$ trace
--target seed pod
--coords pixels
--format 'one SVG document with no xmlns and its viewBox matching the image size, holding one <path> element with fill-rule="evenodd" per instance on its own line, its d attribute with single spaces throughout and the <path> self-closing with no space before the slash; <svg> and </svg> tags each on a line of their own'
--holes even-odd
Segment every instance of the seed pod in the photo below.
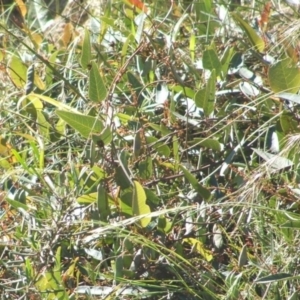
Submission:
<svg viewBox="0 0 300 300">
<path fill-rule="evenodd" d="M 25 89 L 25 94 L 27 95 L 31 92 L 33 91 L 34 85 L 34 64 L 33 64 L 28 68 L 27 73 L 27 75 Z"/>
</svg>

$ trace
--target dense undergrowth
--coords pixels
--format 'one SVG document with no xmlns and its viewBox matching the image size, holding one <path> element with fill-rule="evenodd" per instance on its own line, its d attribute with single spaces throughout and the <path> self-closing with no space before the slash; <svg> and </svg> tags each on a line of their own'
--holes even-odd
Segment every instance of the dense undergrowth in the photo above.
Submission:
<svg viewBox="0 0 300 300">
<path fill-rule="evenodd" d="M 204 0 L 167 2 L 156 0 L 143 3 L 136 0 L 107 2 L 71 1 L 65 6 L 49 6 L 49 1 L 36 0 L 25 3 L 7 0 L 2 8 L 0 66 L 1 138 L 0 142 L 1 220 L 0 258 L 1 266 L 0 289 L 4 299 L 283 299 L 298 299 L 299 281 L 299 150 L 300 141 L 299 118 L 299 16 L 296 8 L 275 2 L 233 3 Z"/>
</svg>

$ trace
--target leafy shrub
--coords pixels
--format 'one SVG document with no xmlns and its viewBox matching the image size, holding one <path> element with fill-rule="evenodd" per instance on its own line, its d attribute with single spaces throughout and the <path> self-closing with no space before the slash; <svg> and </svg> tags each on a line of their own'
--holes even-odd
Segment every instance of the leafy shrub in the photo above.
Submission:
<svg viewBox="0 0 300 300">
<path fill-rule="evenodd" d="M 1 27 L 1 147 L 1 234 L 2 294 L 12 299 L 26 296 L 30 299 L 100 299 L 109 296 L 118 299 L 255 299 L 259 296 L 265 299 L 295 299 L 298 289 L 299 167 L 298 93 L 300 85 L 297 24 L 291 25 L 290 19 L 296 20 L 297 12 L 290 8 L 255 2 L 255 6 L 214 3 L 210 1 L 174 2 L 150 1 L 108 2 L 70 1 L 59 7 L 45 1 L 23 2 L 18 0 L 4 2 Z"/>
</svg>

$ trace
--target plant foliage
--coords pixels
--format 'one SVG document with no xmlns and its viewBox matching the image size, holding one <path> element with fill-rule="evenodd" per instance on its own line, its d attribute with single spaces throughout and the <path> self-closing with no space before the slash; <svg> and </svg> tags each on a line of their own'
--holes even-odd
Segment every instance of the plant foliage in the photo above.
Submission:
<svg viewBox="0 0 300 300">
<path fill-rule="evenodd" d="M 209 0 L 177 1 L 165 2 L 160 0 L 88 1 L 5 0 L 1 2 L 1 44 L 0 53 L 1 99 L 0 174 L 1 226 L 0 245 L 1 295 L 9 299 L 194 299 L 296 299 L 299 289 L 298 249 L 300 223 L 299 112 L 300 96 L 298 10 L 278 2 L 237 4 Z"/>
</svg>

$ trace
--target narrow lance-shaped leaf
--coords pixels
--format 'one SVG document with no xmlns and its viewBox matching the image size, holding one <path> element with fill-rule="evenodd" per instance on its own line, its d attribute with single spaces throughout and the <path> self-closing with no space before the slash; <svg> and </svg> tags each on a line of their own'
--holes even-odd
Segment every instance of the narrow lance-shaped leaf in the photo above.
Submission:
<svg viewBox="0 0 300 300">
<path fill-rule="evenodd" d="M 247 264 L 248 260 L 247 249 L 247 245 L 244 245 L 240 253 L 238 261 L 238 266 L 241 267 Z"/>
<path fill-rule="evenodd" d="M 115 266 L 114 279 L 116 283 L 119 283 L 122 277 L 123 277 L 123 273 L 124 265 L 123 267 L 124 262 L 123 255 L 120 255 L 116 257 L 115 262 Z"/>
<path fill-rule="evenodd" d="M 206 116 L 208 116 L 214 111 L 215 99 L 215 91 L 216 75 L 215 70 L 213 70 L 205 88 L 198 91 L 195 96 L 195 102 L 196 106 L 201 108 L 203 109 Z"/>
<path fill-rule="evenodd" d="M 212 48 L 210 48 L 203 52 L 203 67 L 208 70 L 213 71 L 211 70 L 215 70 L 217 76 L 219 76 L 222 68 L 222 66 L 216 53 L 214 49 Z"/>
<path fill-rule="evenodd" d="M 77 198 L 76 200 L 78 204 L 83 205 L 89 205 L 87 204 L 95 203 L 97 199 L 98 195 L 98 193 L 90 193 L 92 194 L 83 195 Z"/>
<path fill-rule="evenodd" d="M 132 205 L 133 215 L 138 216 L 151 213 L 150 208 L 146 203 L 146 195 L 144 190 L 142 186 L 139 182 L 135 181 L 133 181 L 134 186 L 133 189 L 133 198 Z M 137 220 L 137 224 L 144 228 L 150 223 L 151 219 L 151 217 L 144 217 L 138 221 Z"/>
<path fill-rule="evenodd" d="M 61 110 L 68 111 L 72 111 L 75 113 L 82 115 L 80 112 L 68 105 L 56 100 L 46 96 L 39 94 L 31 93 L 26 97 L 31 101 L 32 101 L 31 99 L 37 98 L 56 107 Z"/>
<path fill-rule="evenodd" d="M 89 30 L 85 28 L 85 32 L 84 37 L 82 50 L 81 54 L 80 63 L 83 69 L 86 69 L 91 60 L 91 47 Z"/>
<path fill-rule="evenodd" d="M 223 54 L 223 55 L 221 59 L 222 71 L 222 75 L 223 77 L 226 76 L 230 65 L 230 63 L 235 54 L 235 49 L 232 47 L 227 47 Z"/>
<path fill-rule="evenodd" d="M 190 183 L 195 190 L 206 200 L 208 200 L 210 197 L 211 196 L 210 191 L 203 187 L 198 181 L 185 167 L 181 166 L 180 167 L 180 168 L 183 172 L 185 176 L 185 177 Z"/>
<path fill-rule="evenodd" d="M 130 33 L 127 37 L 126 41 L 123 44 L 121 52 L 122 62 L 122 64 L 124 64 L 126 60 L 127 56 L 125 55 L 127 55 L 127 51 L 129 46 L 130 45 L 134 44 L 134 36 L 131 34 Z"/>
<path fill-rule="evenodd" d="M 265 47 L 265 43 L 262 37 L 259 36 L 256 32 L 247 22 L 242 19 L 242 17 L 235 13 L 231 13 L 233 18 L 240 26 L 245 32 L 247 35 L 252 45 L 254 46 L 257 51 L 262 52 L 263 52 Z"/>
<path fill-rule="evenodd" d="M 94 62 L 91 63 L 91 67 L 89 79 L 89 90 L 88 92 L 90 100 L 94 101 L 95 102 L 99 102 L 103 101 L 106 97 L 107 95 L 107 91 L 103 80 L 99 72 L 98 65 Z"/>
<path fill-rule="evenodd" d="M 262 277 L 256 280 L 255 283 L 269 283 L 276 282 L 285 281 L 293 279 L 299 279 L 300 276 L 293 276 L 292 274 L 284 273 L 276 273 L 278 274 L 267 275 L 269 276 Z"/>
<path fill-rule="evenodd" d="M 188 143 L 192 145 L 196 144 L 202 147 L 203 147 L 214 150 L 215 151 L 219 151 L 223 150 L 224 146 L 224 145 L 219 142 L 219 141 L 215 139 L 201 138 L 194 138 L 193 140 Z"/>
<path fill-rule="evenodd" d="M 115 178 L 117 185 L 121 187 L 123 189 L 125 189 L 133 185 L 133 183 L 131 179 L 130 169 L 128 168 L 128 164 L 129 154 L 124 148 L 118 156 L 119 161 L 120 163 L 118 167 L 116 168 L 115 173 Z"/>
<path fill-rule="evenodd" d="M 51 126 L 49 122 L 47 120 L 44 115 L 41 111 L 37 110 L 36 112 L 37 122 L 40 134 L 45 137 L 48 138 L 49 138 L 49 135 Z"/>
<path fill-rule="evenodd" d="M 101 121 L 97 118 L 91 116 L 87 116 L 70 112 L 58 110 L 55 113 L 69 125 L 80 133 L 83 137 L 88 138 L 89 138 L 92 133 L 98 133 L 102 131 L 104 127 Z"/>
<path fill-rule="evenodd" d="M 102 183 L 100 183 L 97 188 L 97 199 L 98 209 L 100 217 L 100 220 L 104 222 L 107 222 L 107 219 L 110 213 L 109 202 L 107 193 Z"/>
</svg>

